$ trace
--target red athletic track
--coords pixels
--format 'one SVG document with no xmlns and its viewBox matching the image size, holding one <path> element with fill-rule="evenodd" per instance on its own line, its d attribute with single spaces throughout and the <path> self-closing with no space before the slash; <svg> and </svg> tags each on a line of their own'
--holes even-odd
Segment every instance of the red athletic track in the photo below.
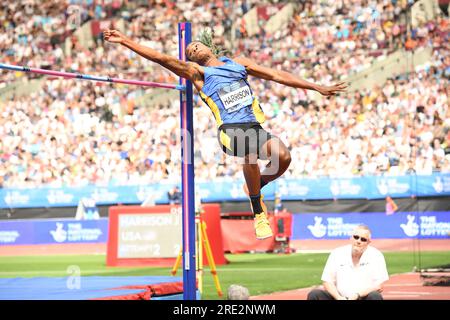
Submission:
<svg viewBox="0 0 450 320">
<path fill-rule="evenodd" d="M 106 244 L 50 244 L 48 245 L 26 245 L 0 246 L 0 256 L 45 255 L 61 255 L 102 254 L 106 254 Z M 395 239 L 373 239 L 372 245 L 382 251 L 410 251 L 414 252 L 425 251 L 450 251 L 450 239 L 434 240 Z M 348 244 L 348 240 L 292 240 L 291 247 L 301 252 L 316 251 L 329 251 L 338 246 Z"/>
<path fill-rule="evenodd" d="M 438 286 L 424 286 L 419 273 L 406 273 L 392 276 L 386 284 L 383 293 L 384 298 L 388 300 L 450 300 L 450 287 Z M 0 246 L 0 256 L 46 255 L 57 255 L 98 254 L 106 254 L 106 244 L 52 244 L 50 245 L 32 245 Z M 409 251 L 413 252 L 426 251 L 450 251 L 450 240 L 445 239 L 441 240 L 425 240 L 403 239 L 374 239 L 372 245 L 382 251 Z M 301 252 L 329 251 L 338 246 L 347 244 L 349 240 L 295 240 L 291 242 L 291 247 Z M 283 292 L 273 293 L 268 295 L 254 296 L 250 298 L 254 300 L 305 300 L 308 292 L 313 288 L 304 288 Z"/>
<path fill-rule="evenodd" d="M 373 239 L 371 245 L 382 251 L 410 251 L 414 252 L 425 251 L 450 251 L 450 238 L 448 239 L 423 239 L 419 240 L 415 239 Z M 340 240 L 320 240 L 312 239 L 310 240 L 295 240 L 291 241 L 291 247 L 301 251 L 329 251 L 339 246 L 350 243 L 348 239 Z"/>
<path fill-rule="evenodd" d="M 61 255 L 73 255 L 96 254 L 106 254 L 106 244 L 60 244 L 38 245 L 24 245 L 4 246 L 0 246 L 0 256 L 25 256 L 32 255 L 30 256 Z"/>
<path fill-rule="evenodd" d="M 446 286 L 424 286 L 419 273 L 407 273 L 390 276 L 392 277 L 384 284 L 383 297 L 387 300 L 450 300 L 450 287 Z M 251 297 L 251 300 L 306 300 L 308 292 L 315 287 L 309 287 L 311 288 L 306 288 L 274 293 L 266 295 L 255 296 Z M 447 278 L 449 275 L 447 272 Z"/>
</svg>

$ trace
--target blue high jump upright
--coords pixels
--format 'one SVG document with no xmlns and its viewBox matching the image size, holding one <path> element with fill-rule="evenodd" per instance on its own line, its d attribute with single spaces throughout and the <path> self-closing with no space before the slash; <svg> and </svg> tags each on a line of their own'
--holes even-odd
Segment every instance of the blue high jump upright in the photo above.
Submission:
<svg viewBox="0 0 450 320">
<path fill-rule="evenodd" d="M 182 168 L 182 210 L 183 264 L 183 300 L 196 300 L 196 284 L 195 245 L 195 195 L 194 172 L 194 154 L 193 149 L 194 145 L 193 118 L 193 93 L 192 82 L 180 77 L 180 85 L 184 86 L 185 90 L 180 92 L 181 126 L 181 146 Z M 178 24 L 179 38 L 179 58 L 186 61 L 186 56 L 185 52 L 186 48 L 191 41 L 191 24 L 186 22 Z"/>
<path fill-rule="evenodd" d="M 62 77 L 66 79 L 71 79 L 118 83 L 151 87 L 155 87 L 179 90 L 180 94 L 181 132 L 182 184 L 182 210 L 183 254 L 183 300 L 196 300 L 195 230 L 195 195 L 194 172 L 194 160 L 193 143 L 194 139 L 193 124 L 193 93 L 192 82 L 180 77 L 179 85 L 173 84 L 151 82 L 147 81 L 112 78 L 108 76 L 97 76 L 57 71 L 4 64 L 0 62 L 0 70 L 6 70 Z M 179 58 L 186 61 L 185 50 L 187 46 L 191 41 L 191 24 L 187 22 L 178 23 L 179 39 Z"/>
</svg>

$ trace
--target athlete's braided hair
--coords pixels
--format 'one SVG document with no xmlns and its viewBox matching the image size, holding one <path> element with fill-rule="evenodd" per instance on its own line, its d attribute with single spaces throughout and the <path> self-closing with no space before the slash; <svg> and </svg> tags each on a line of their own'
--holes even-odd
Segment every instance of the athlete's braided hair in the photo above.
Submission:
<svg viewBox="0 0 450 320">
<path fill-rule="evenodd" d="M 228 50 L 216 45 L 213 40 L 214 38 L 214 31 L 210 28 L 204 28 L 200 33 L 196 40 L 197 41 L 210 48 L 214 55 L 218 57 L 223 55 L 230 52 Z"/>
</svg>

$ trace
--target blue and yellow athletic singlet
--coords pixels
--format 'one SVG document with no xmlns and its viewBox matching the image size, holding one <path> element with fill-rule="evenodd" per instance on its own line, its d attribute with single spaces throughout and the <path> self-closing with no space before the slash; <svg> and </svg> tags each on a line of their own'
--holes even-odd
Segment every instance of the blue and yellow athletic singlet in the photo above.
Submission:
<svg viewBox="0 0 450 320">
<path fill-rule="evenodd" d="M 263 123 L 265 119 L 264 113 L 260 107 L 257 98 L 253 94 L 247 81 L 247 73 L 245 67 L 226 57 L 221 57 L 218 59 L 226 64 L 215 67 L 204 67 L 204 86 L 200 92 L 200 96 L 213 112 L 218 128 L 223 124 L 242 123 Z"/>
</svg>

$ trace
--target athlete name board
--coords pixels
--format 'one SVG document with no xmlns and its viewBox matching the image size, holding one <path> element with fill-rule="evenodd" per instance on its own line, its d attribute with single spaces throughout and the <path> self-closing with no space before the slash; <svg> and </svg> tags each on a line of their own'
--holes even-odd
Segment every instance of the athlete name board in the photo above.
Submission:
<svg viewBox="0 0 450 320">
<path fill-rule="evenodd" d="M 118 258 L 146 258 L 153 257 L 162 258 L 175 257 L 178 255 L 181 245 L 181 213 L 175 208 L 175 212 L 170 214 L 164 213 L 142 214 L 119 215 L 118 228 Z"/>
<path fill-rule="evenodd" d="M 109 231 L 107 255 L 107 265 L 115 266 L 118 265 L 137 265 L 144 264 L 148 265 L 148 261 L 153 261 L 155 265 L 171 265 L 180 252 L 182 245 L 182 211 L 180 206 L 176 205 L 160 205 L 158 206 L 145 207 L 139 206 L 125 206 L 111 207 L 109 215 Z"/>
</svg>

